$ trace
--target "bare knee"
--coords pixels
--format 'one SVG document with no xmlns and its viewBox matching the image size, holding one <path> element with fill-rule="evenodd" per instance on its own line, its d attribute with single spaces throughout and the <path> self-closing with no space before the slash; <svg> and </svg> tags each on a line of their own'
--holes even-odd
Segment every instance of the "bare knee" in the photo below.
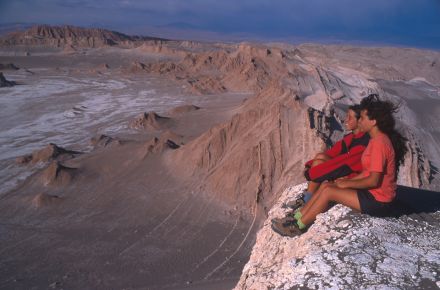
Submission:
<svg viewBox="0 0 440 290">
<path fill-rule="evenodd" d="M 312 167 L 316 166 L 325 162 L 325 160 L 319 159 L 314 159 L 312 163 Z"/>
<path fill-rule="evenodd" d="M 325 161 L 330 159 L 326 154 L 322 153 L 318 153 L 315 157 L 314 159 L 317 160 L 323 160 Z"/>
<path fill-rule="evenodd" d="M 321 193 L 320 195 L 328 201 L 334 201 L 334 194 L 333 194 L 335 190 L 335 186 L 331 184 L 327 183 L 323 184 L 324 187 L 322 188 Z"/>
<path fill-rule="evenodd" d="M 333 183 L 329 182 L 323 182 L 322 184 L 321 182 L 320 189 L 323 190 L 327 189 L 331 187 L 335 187 Z"/>
</svg>

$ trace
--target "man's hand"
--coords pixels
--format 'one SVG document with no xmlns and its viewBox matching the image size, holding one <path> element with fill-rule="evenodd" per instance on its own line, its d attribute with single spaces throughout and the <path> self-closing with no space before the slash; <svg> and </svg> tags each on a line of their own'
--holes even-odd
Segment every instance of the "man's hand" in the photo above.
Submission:
<svg viewBox="0 0 440 290">
<path fill-rule="evenodd" d="M 332 181 L 328 181 L 323 183 L 322 183 L 319 188 L 321 190 L 325 189 L 329 187 L 335 186 L 335 183 Z"/>
<path fill-rule="evenodd" d="M 350 186 L 349 187 L 350 180 L 346 179 L 339 179 L 335 181 L 335 185 L 339 188 L 349 188 Z"/>
</svg>

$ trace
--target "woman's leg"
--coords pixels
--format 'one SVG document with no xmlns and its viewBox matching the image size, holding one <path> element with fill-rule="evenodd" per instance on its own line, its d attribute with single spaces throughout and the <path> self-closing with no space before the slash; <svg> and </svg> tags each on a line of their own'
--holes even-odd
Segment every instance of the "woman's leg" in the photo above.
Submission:
<svg viewBox="0 0 440 290">
<path fill-rule="evenodd" d="M 303 224 L 308 225 L 314 222 L 315 219 L 318 214 L 324 212 L 328 207 L 329 202 L 332 201 L 345 205 L 355 210 L 360 211 L 360 205 L 359 200 L 357 194 L 357 190 L 351 189 L 342 189 L 332 185 L 328 185 L 320 190 L 313 196 L 311 205 L 305 205 L 308 207 L 301 210 L 302 215 L 301 220 Z"/>
<path fill-rule="evenodd" d="M 323 190 L 329 186 L 330 186 L 330 183 L 326 182 L 324 184 L 323 182 L 317 191 L 317 192 L 313 194 L 312 198 L 300 209 L 300 211 L 302 215 L 306 214 L 309 209 L 311 208 L 318 198 L 318 197 Z"/>
</svg>

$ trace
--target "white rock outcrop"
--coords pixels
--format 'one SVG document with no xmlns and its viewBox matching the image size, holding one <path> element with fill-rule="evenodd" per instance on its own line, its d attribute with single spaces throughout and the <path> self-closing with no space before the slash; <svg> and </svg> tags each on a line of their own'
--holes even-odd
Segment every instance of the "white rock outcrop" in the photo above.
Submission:
<svg viewBox="0 0 440 290">
<path fill-rule="evenodd" d="M 234 289 L 387 289 L 402 289 L 427 288 L 434 289 L 440 286 L 440 231 L 438 227 L 440 212 L 430 214 L 428 219 L 418 216 L 404 216 L 400 218 L 376 218 L 355 213 L 345 206 L 337 205 L 325 213 L 318 215 L 317 219 L 305 234 L 294 238 L 282 237 L 272 231 L 270 226 L 272 218 L 285 216 L 286 210 L 281 207 L 284 202 L 296 198 L 306 188 L 306 184 L 301 184 L 286 189 L 271 211 L 259 233 L 249 261 L 244 268 L 240 280 Z"/>
</svg>

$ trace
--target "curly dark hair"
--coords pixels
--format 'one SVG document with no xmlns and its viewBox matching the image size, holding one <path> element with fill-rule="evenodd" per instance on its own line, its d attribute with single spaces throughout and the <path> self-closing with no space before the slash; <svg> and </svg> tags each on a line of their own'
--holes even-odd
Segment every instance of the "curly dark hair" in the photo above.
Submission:
<svg viewBox="0 0 440 290">
<path fill-rule="evenodd" d="M 371 94 L 363 99 L 362 100 L 360 105 L 362 110 L 366 110 L 368 116 L 370 120 L 376 120 L 376 123 L 380 131 L 386 134 L 390 139 L 392 143 L 395 153 L 395 158 L 396 172 L 398 172 L 400 165 L 404 163 L 404 157 L 408 150 L 407 145 L 407 140 L 400 132 L 396 130 L 395 125 L 396 123 L 393 114 L 397 112 L 401 104 L 396 105 L 389 101 L 380 100 L 379 96 L 376 94 Z"/>
</svg>

